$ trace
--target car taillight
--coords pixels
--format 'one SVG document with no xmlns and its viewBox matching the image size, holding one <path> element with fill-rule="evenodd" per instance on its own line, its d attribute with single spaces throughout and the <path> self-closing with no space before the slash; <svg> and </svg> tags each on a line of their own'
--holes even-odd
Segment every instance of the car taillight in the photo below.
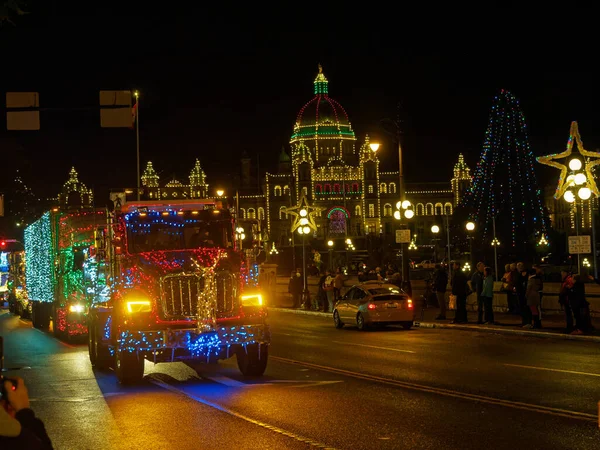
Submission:
<svg viewBox="0 0 600 450">
<path fill-rule="evenodd" d="M 408 299 L 407 301 L 407 305 L 408 309 L 413 309 L 413 303 L 411 299 Z"/>
<path fill-rule="evenodd" d="M 376 309 L 376 305 L 373 303 L 369 303 L 367 307 L 368 310 L 372 310 Z"/>
</svg>

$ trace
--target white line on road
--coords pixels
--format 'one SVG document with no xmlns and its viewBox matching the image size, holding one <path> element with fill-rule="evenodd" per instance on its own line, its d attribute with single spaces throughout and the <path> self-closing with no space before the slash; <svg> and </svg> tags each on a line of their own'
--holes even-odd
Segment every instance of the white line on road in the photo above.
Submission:
<svg viewBox="0 0 600 450">
<path fill-rule="evenodd" d="M 247 386 L 247 384 L 234 379 L 229 378 L 224 376 L 214 375 L 216 376 L 210 376 L 202 375 L 202 379 L 203 378 L 228 386 L 233 387 L 243 387 Z"/>
<path fill-rule="evenodd" d="M 507 407 L 568 418 L 594 422 L 598 423 L 598 415 L 586 413 L 538 405 L 467 393 L 444 388 L 440 388 L 392 379 L 379 376 L 355 372 L 347 370 L 279 357 L 271 356 L 270 359 L 294 365 L 299 365 L 355 378 L 389 385 L 412 390 L 451 397 Z"/>
<path fill-rule="evenodd" d="M 207 400 L 157 380 L 150 380 L 150 382 L 167 390 L 181 394 L 182 394 L 200 403 L 248 422 L 303 443 L 310 445 L 311 447 L 330 450 L 335 450 L 334 448 L 308 438 L 303 437 L 297 434 L 249 417 Z"/>
<path fill-rule="evenodd" d="M 400 352 L 407 353 L 417 353 L 414 351 L 406 350 L 387 347 L 374 346 L 370 345 L 354 343 L 337 341 L 333 341 L 331 342 L 336 343 L 344 345 L 349 345 L 360 346 L 370 348 Z"/>
<path fill-rule="evenodd" d="M 504 366 L 514 367 L 528 369 L 533 369 L 538 370 L 558 372 L 562 373 L 566 373 L 589 376 L 600 377 L 600 374 L 591 373 L 575 371 L 558 369 L 547 368 L 541 367 L 531 366 L 512 364 L 504 364 Z"/>
</svg>

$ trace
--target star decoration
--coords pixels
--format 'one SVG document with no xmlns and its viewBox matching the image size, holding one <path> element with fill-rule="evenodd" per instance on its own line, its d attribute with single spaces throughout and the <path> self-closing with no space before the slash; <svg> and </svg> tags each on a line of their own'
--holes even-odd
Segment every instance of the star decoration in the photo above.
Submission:
<svg viewBox="0 0 600 450">
<path fill-rule="evenodd" d="M 300 226 L 301 219 L 306 218 L 309 222 L 304 226 L 307 226 L 316 232 L 317 227 L 313 216 L 324 210 L 324 208 L 309 206 L 306 196 L 303 193 L 298 204 L 295 206 L 286 208 L 286 213 L 294 216 L 294 221 L 291 228 L 291 232 L 295 232 Z M 300 217 L 300 211 L 304 208 L 307 212 L 306 217 Z"/>
<path fill-rule="evenodd" d="M 559 181 L 554 198 L 559 199 L 571 185 L 565 183 L 569 169 L 567 165 L 557 161 L 564 159 L 571 155 L 573 150 L 573 139 L 577 144 L 577 151 L 583 157 L 584 169 L 586 177 L 586 182 L 591 191 L 598 197 L 600 193 L 596 184 L 592 170 L 595 166 L 600 164 L 600 153 L 585 150 L 579 133 L 577 121 L 571 122 L 570 134 L 566 150 L 561 153 L 538 157 L 537 161 L 542 164 L 557 168 L 561 170 Z"/>
</svg>

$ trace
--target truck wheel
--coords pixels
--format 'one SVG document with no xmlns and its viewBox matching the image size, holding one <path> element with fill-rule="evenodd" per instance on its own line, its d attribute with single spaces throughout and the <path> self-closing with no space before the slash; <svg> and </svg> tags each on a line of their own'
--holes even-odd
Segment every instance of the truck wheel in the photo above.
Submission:
<svg viewBox="0 0 600 450">
<path fill-rule="evenodd" d="M 115 351 L 115 372 L 120 383 L 124 385 L 129 385 L 138 383 L 143 379 L 144 371 L 144 358 L 136 352 L 128 352 L 120 350 Z"/>
<path fill-rule="evenodd" d="M 98 370 L 106 370 L 111 367 L 112 360 L 108 346 L 107 346 L 102 343 L 96 327 L 91 322 L 88 326 L 88 348 L 91 365 Z"/>
<path fill-rule="evenodd" d="M 38 303 L 33 301 L 32 306 L 31 319 L 33 327 L 35 328 L 39 328 L 38 321 L 39 323 Z M 21 314 L 22 319 L 23 318 L 23 314 Z"/>
<path fill-rule="evenodd" d="M 240 348 L 237 353 L 237 360 L 239 369 L 244 376 L 249 376 L 254 377 L 263 375 L 266 369 L 268 360 L 268 352 L 269 346 L 265 344 L 254 344 L 246 346 L 246 351 L 244 348 Z"/>
<path fill-rule="evenodd" d="M 37 315 L 37 328 L 42 330 L 47 331 L 49 327 L 51 312 L 52 305 L 47 303 L 38 303 L 37 312 L 36 317 Z"/>
</svg>

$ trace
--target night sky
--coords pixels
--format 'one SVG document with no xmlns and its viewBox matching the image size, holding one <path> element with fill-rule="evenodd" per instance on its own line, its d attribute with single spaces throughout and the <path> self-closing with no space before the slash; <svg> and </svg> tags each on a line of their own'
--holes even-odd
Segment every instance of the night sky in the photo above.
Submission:
<svg viewBox="0 0 600 450">
<path fill-rule="evenodd" d="M 249 16 L 232 6 L 233 17 L 221 12 L 163 11 L 160 17 L 115 17 L 105 13 L 86 17 L 76 17 L 32 3 L 30 14 L 0 28 L 2 63 L 0 91 L 39 90 L 42 107 L 57 109 L 42 113 L 40 132 L 7 132 L 4 125 L 0 129 L 0 151 L 4 170 L 0 188 L 7 193 L 13 168 L 21 168 L 26 182 L 41 194 L 54 196 L 74 164 L 82 180 L 102 196 L 109 188 L 135 185 L 135 132 L 127 129 L 100 129 L 97 107 L 99 89 L 139 89 L 142 93 L 140 113 L 142 161 L 152 160 L 163 179 L 187 177 L 195 158 L 199 157 L 213 187 L 223 186 L 238 169 L 238 161 L 244 149 L 255 161 L 259 156 L 261 170 L 274 169 L 282 146 L 287 146 L 298 109 L 312 97 L 312 83 L 320 62 L 328 79 L 330 95 L 345 107 L 360 142 L 366 132 L 383 142 L 380 154 L 386 168 L 397 169 L 397 154 L 378 123 L 383 117 L 396 118 L 398 102 L 402 105 L 407 181 L 448 181 L 458 153 L 463 152 L 472 169 L 478 160 L 492 99 L 500 88 L 510 89 L 520 100 L 530 129 L 533 152 L 537 155 L 561 151 L 566 144 L 571 120 L 577 120 L 587 149 L 600 148 L 599 90 L 593 59 L 583 57 L 587 49 L 566 40 L 556 43 L 538 33 L 512 40 L 490 38 L 473 30 L 460 37 L 433 25 L 411 33 L 392 22 L 370 29 L 353 10 L 330 21 L 295 20 L 291 10 Z M 541 178 L 553 182 L 556 174 L 538 169 Z"/>
</svg>

